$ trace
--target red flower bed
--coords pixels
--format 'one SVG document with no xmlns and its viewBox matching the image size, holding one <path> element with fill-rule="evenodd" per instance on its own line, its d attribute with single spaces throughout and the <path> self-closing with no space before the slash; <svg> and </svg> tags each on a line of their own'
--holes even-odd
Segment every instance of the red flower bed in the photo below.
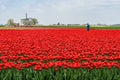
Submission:
<svg viewBox="0 0 120 80">
<path fill-rule="evenodd" d="M 62 30 L 56 29 L 50 29 L 52 30 L 47 29 L 43 30 L 0 30 L 0 70 L 4 69 L 15 68 L 19 70 L 23 69 L 24 68 L 34 67 L 35 70 L 47 69 L 53 67 L 55 67 L 56 70 L 61 67 L 65 68 L 76 68 L 74 69 L 83 68 L 87 68 L 89 69 L 98 68 L 96 69 L 106 67 L 110 68 L 114 66 L 120 69 L 120 31 L 118 30 L 92 30 L 88 32 L 86 30 L 78 29 L 60 29 Z"/>
</svg>

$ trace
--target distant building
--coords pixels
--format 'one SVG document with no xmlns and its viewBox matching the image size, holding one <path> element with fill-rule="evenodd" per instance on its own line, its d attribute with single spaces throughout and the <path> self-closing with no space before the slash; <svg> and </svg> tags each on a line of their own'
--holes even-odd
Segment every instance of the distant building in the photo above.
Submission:
<svg viewBox="0 0 120 80">
<path fill-rule="evenodd" d="M 67 26 L 80 26 L 80 24 L 67 24 Z"/>
<path fill-rule="evenodd" d="M 19 27 L 19 23 L 14 23 L 14 27 Z"/>
<path fill-rule="evenodd" d="M 28 18 L 27 16 L 27 12 L 26 14 L 26 18 L 25 19 L 21 19 L 21 24 L 19 25 L 24 26 L 30 26 L 30 22 L 31 22 L 33 18 Z"/>
<path fill-rule="evenodd" d="M 114 24 L 110 26 L 120 27 L 120 24 Z"/>
<path fill-rule="evenodd" d="M 96 26 L 109 26 L 106 24 L 96 24 Z"/>
</svg>

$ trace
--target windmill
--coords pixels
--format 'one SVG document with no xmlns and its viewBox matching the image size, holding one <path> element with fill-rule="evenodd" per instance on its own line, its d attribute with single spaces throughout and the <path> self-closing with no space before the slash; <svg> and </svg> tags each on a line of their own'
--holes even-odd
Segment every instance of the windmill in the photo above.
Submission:
<svg viewBox="0 0 120 80">
<path fill-rule="evenodd" d="M 25 25 L 28 26 L 30 22 L 29 19 L 28 17 L 27 19 L 27 12 L 26 15 L 26 19 L 25 23 L 26 21 Z"/>
<path fill-rule="evenodd" d="M 26 12 L 25 17 L 26 18 L 22 19 L 21 20 L 22 25 L 26 26 L 30 26 L 30 22 L 32 19 L 33 18 L 29 18 L 28 19 L 27 14 Z"/>
</svg>

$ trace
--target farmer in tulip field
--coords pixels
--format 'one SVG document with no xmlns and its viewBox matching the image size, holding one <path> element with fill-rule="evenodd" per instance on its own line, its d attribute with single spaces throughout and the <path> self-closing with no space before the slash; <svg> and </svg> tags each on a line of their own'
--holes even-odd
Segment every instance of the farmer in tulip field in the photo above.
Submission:
<svg viewBox="0 0 120 80">
<path fill-rule="evenodd" d="M 86 27 L 87 31 L 91 30 L 90 29 L 90 26 L 87 22 Z"/>
</svg>

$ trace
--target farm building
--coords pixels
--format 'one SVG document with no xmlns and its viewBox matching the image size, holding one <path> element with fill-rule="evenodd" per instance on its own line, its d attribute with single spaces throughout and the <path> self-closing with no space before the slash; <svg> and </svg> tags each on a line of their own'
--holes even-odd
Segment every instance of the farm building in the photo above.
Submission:
<svg viewBox="0 0 120 80">
<path fill-rule="evenodd" d="M 21 25 L 24 26 L 30 26 L 30 22 L 31 22 L 33 18 L 28 18 L 27 16 L 27 12 L 26 14 L 26 18 L 25 19 L 21 19 Z"/>
</svg>

